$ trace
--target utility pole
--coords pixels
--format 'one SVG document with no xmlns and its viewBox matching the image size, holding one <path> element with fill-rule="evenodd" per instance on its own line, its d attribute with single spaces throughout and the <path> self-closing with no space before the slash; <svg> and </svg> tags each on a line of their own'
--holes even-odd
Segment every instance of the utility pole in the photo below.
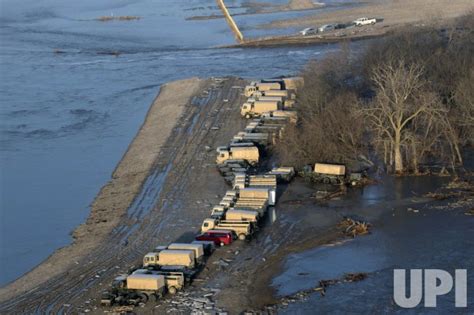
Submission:
<svg viewBox="0 0 474 315">
<path fill-rule="evenodd" d="M 222 11 L 226 19 L 226 20 L 234 34 L 238 42 L 240 43 L 244 42 L 244 38 L 242 34 L 234 20 L 231 16 L 228 10 L 225 5 L 223 0 L 216 0 L 218 5 Z"/>
</svg>

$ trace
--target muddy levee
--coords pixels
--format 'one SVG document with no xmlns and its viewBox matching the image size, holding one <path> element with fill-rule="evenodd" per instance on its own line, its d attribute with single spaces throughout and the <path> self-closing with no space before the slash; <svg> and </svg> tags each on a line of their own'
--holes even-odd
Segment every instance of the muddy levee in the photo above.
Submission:
<svg viewBox="0 0 474 315">
<path fill-rule="evenodd" d="M 243 127 L 244 122 L 239 119 L 239 106 L 243 101 L 240 90 L 246 82 L 235 78 L 204 80 L 194 78 L 165 84 L 150 109 L 142 127 L 114 172 L 111 181 L 103 187 L 93 203 L 90 215 L 86 222 L 74 231 L 74 243 L 70 246 L 60 249 L 33 270 L 0 290 L 0 312 L 5 313 L 57 312 L 61 311 L 76 312 L 95 308 L 101 291 L 108 288 L 114 276 L 127 271 L 131 266 L 139 264 L 144 254 L 158 245 L 179 239 L 190 240 L 197 232 L 204 217 L 208 214 L 210 207 L 226 189 L 215 167 L 215 147 L 224 143 Z"/>
<path fill-rule="evenodd" d="M 183 297 L 165 299 L 160 305 L 148 305 L 143 309 L 137 308 L 134 312 L 161 314 L 165 312 L 173 314 L 181 314 L 200 310 L 195 308 L 193 301 L 200 301 L 211 295 L 210 302 L 204 307 L 210 307 L 214 310 L 224 310 L 231 314 L 239 314 L 245 311 L 276 313 L 282 300 L 273 284 L 273 280 L 285 269 L 285 263 L 290 254 L 298 253 L 320 246 L 341 246 L 351 241 L 339 224 L 346 216 L 371 222 L 374 230 L 384 225 L 387 217 L 391 217 L 393 210 L 426 207 L 433 204 L 431 199 L 424 196 L 420 190 L 415 194 L 407 192 L 396 196 L 389 193 L 400 183 L 388 177 L 379 184 L 372 185 L 366 195 L 363 188 L 349 189 L 346 195 L 327 200 L 319 198 L 317 192 L 326 189 L 335 189 L 324 185 L 310 184 L 299 178 L 288 185 L 279 185 L 279 199 L 274 213 L 270 210 L 265 222 L 249 242 L 235 242 L 229 246 L 215 252 L 208 260 L 205 268 L 186 291 Z M 372 198 L 374 191 L 379 191 L 377 202 L 367 202 L 366 198 Z M 309 281 L 305 278 L 306 273 L 302 272 L 297 276 L 301 282 Z M 306 284 L 316 287 L 318 282 Z M 191 307 L 184 306 L 187 302 Z"/>
<path fill-rule="evenodd" d="M 266 305 L 277 303 L 278 298 L 271 286 L 272 278 L 281 271 L 283 263 L 288 254 L 305 250 L 316 246 L 335 242 L 344 238 L 337 225 L 343 217 L 342 213 L 322 206 L 312 197 L 315 191 L 313 186 L 298 178 L 289 185 L 279 184 L 278 190 L 279 199 L 275 210 L 270 209 L 259 228 L 251 240 L 243 242 L 235 242 L 230 245 L 216 251 L 209 258 L 204 269 L 187 289 L 185 293 L 181 293 L 176 297 L 167 298 L 158 305 L 148 303 L 145 308 L 136 308 L 133 312 L 161 314 L 165 313 L 176 314 L 184 314 L 202 311 L 206 311 L 205 307 L 211 308 L 210 312 L 223 310 L 231 314 L 239 314 L 246 310 L 258 311 L 263 310 Z M 211 303 L 201 307 L 193 301 L 200 301 L 210 299 Z"/>
</svg>

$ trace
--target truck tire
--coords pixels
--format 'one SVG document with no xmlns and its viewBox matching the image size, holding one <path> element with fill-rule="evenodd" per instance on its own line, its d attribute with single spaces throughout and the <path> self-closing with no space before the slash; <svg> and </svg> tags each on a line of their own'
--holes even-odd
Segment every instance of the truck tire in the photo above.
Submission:
<svg viewBox="0 0 474 315">
<path fill-rule="evenodd" d="M 176 288 L 173 286 L 172 286 L 168 288 L 168 292 L 172 295 L 176 294 L 177 292 L 177 288 Z"/>
<path fill-rule="evenodd" d="M 148 294 L 142 292 L 137 295 L 140 297 L 141 302 L 146 303 L 148 302 L 149 298 Z"/>
<path fill-rule="evenodd" d="M 225 245 L 224 242 L 220 242 L 220 246 L 223 247 Z"/>
<path fill-rule="evenodd" d="M 331 183 L 331 179 L 328 177 L 324 177 L 326 178 L 323 178 L 322 182 L 325 184 L 330 184 Z"/>
<path fill-rule="evenodd" d="M 242 241 L 246 239 L 246 235 L 244 234 L 239 234 L 238 238 L 240 239 L 238 240 L 242 240 Z"/>
</svg>

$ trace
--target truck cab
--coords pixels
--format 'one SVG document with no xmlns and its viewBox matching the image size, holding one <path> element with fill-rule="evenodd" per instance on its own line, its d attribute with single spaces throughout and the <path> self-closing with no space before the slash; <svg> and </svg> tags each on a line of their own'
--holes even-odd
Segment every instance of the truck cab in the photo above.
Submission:
<svg viewBox="0 0 474 315">
<path fill-rule="evenodd" d="M 211 218 L 218 219 L 222 219 L 224 216 L 227 208 L 223 207 L 225 206 L 214 206 L 211 212 Z"/>
<path fill-rule="evenodd" d="M 225 161 L 230 159 L 230 155 L 229 148 L 224 146 L 220 146 L 222 147 L 218 147 L 216 150 L 218 154 L 216 160 L 217 164 L 221 164 Z"/>
<path fill-rule="evenodd" d="M 254 85 L 250 84 L 252 85 L 249 85 L 245 86 L 244 93 L 245 96 L 248 97 L 253 95 L 257 90 L 256 84 Z"/>
<path fill-rule="evenodd" d="M 253 107 L 253 103 L 249 102 L 245 102 L 241 107 L 241 113 L 240 111 L 241 116 L 242 116 L 248 119 L 251 118 L 251 114 Z"/>
</svg>

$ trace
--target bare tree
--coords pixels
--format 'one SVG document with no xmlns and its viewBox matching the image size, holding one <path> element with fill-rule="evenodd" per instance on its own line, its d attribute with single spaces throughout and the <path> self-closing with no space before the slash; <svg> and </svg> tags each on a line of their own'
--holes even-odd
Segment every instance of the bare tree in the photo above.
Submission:
<svg viewBox="0 0 474 315">
<path fill-rule="evenodd" d="M 422 78 L 423 74 L 423 67 L 418 64 L 408 64 L 403 60 L 392 60 L 375 67 L 372 73 L 372 80 L 375 87 L 376 95 L 369 107 L 364 109 L 365 115 L 369 119 L 377 144 L 384 143 L 384 148 L 389 148 L 390 152 L 390 163 L 393 164 L 395 172 L 400 173 L 404 172 L 405 168 L 402 149 L 403 147 L 406 151 L 410 144 L 414 144 L 415 135 L 418 135 L 418 131 L 413 129 L 414 121 L 424 116 L 434 117 L 442 111 L 439 101 L 435 94 L 426 90 L 426 81 Z"/>
</svg>

